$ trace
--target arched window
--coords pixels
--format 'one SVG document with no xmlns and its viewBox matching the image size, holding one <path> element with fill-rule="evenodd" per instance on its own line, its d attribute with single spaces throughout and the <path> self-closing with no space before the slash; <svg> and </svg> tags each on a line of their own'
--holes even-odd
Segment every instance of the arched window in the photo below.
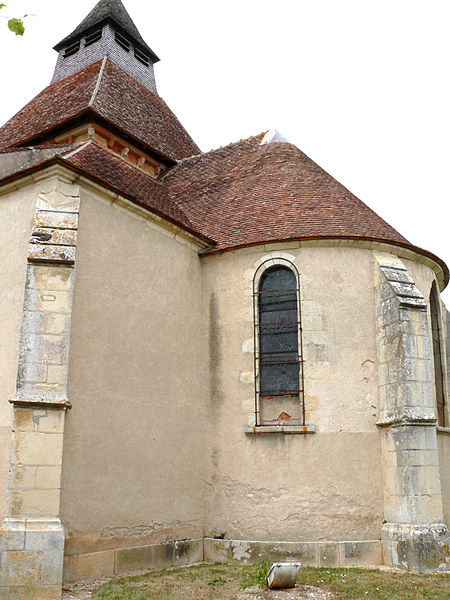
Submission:
<svg viewBox="0 0 450 600">
<path fill-rule="evenodd" d="M 301 360 L 301 339 L 298 274 L 294 266 L 284 261 L 288 264 L 276 264 L 264 269 L 255 286 L 255 357 L 256 379 L 255 417 L 257 425 L 272 424 L 289 418 L 290 424 L 304 424 L 303 395 L 303 376 Z M 272 418 L 266 424 L 263 416 L 262 403 L 268 404 L 272 402 Z M 292 403 L 293 398 L 297 403 L 294 411 Z"/>
<path fill-rule="evenodd" d="M 441 339 L 440 316 L 438 293 L 434 281 L 430 293 L 430 308 L 431 316 L 432 338 L 433 351 L 434 369 L 435 391 L 437 407 L 437 424 L 443 427 L 446 426 L 445 404 L 444 377 L 443 365 L 441 353 Z"/>
</svg>

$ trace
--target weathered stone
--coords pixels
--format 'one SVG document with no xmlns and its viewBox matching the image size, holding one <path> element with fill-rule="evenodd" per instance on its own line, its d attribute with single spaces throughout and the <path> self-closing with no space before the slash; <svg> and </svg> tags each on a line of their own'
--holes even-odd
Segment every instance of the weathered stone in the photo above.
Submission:
<svg viewBox="0 0 450 600">
<path fill-rule="evenodd" d="M 100 577 L 111 576 L 115 574 L 115 550 L 104 551 L 79 555 L 70 555 L 64 557 L 64 581 L 68 583 L 94 579 Z"/>
</svg>

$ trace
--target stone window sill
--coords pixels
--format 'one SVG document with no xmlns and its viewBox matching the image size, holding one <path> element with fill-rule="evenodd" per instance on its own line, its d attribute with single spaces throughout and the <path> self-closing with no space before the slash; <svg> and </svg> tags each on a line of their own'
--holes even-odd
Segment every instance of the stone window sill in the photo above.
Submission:
<svg viewBox="0 0 450 600">
<path fill-rule="evenodd" d="M 245 433 L 248 434 L 258 435 L 263 434 L 307 434 L 316 433 L 316 429 L 315 425 L 307 425 L 303 426 L 295 425 L 273 425 L 269 426 L 250 426 L 246 428 Z"/>
<path fill-rule="evenodd" d="M 440 432 L 450 434 L 450 427 L 445 427 L 437 425 L 436 428 L 438 432 Z"/>
</svg>

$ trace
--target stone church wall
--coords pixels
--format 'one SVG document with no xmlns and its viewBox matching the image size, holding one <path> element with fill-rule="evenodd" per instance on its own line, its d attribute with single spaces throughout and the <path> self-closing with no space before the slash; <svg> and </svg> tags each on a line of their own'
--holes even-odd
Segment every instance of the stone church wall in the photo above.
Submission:
<svg viewBox="0 0 450 600">
<path fill-rule="evenodd" d="M 205 291 L 205 311 L 209 310 L 211 366 L 211 390 L 206 412 L 209 443 L 208 470 L 205 487 L 206 499 L 206 535 L 243 540 L 280 540 L 324 543 L 323 552 L 333 555 L 326 564 L 336 562 L 337 545 L 326 546 L 326 542 L 345 540 L 379 540 L 383 514 L 381 461 L 379 433 L 375 425 L 377 418 L 377 400 L 373 255 L 371 251 L 354 247 L 323 247 L 316 242 L 315 247 L 307 243 L 292 243 L 243 249 L 204 259 Z M 272 256 L 288 258 L 299 270 L 305 367 L 306 424 L 315 426 L 316 433 L 298 435 L 244 433 L 254 422 L 253 322 L 252 283 L 255 272 L 261 262 Z M 375 551 L 370 560 L 375 563 L 379 558 Z"/>
<path fill-rule="evenodd" d="M 61 517 L 66 529 L 66 551 L 65 578 L 72 580 L 101 573 L 106 574 L 155 564 L 148 546 L 174 540 L 203 538 L 202 479 L 203 448 L 201 430 L 201 407 L 205 387 L 203 331 L 201 316 L 201 289 L 198 247 L 190 246 L 142 216 L 84 191 L 81 203 L 69 375 L 69 395 L 73 408 L 67 413 L 63 460 Z M 170 554 L 172 547 L 158 549 Z"/>
</svg>

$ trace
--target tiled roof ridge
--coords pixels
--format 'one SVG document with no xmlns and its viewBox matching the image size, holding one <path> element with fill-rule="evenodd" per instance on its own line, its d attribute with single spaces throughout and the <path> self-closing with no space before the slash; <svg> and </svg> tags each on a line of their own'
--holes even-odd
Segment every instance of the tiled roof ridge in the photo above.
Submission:
<svg viewBox="0 0 450 600">
<path fill-rule="evenodd" d="M 29 145 L 40 144 L 43 138 L 81 118 L 89 118 L 89 113 L 96 119 L 100 119 L 131 139 L 153 152 L 164 162 L 175 164 L 176 160 L 199 152 L 199 148 L 161 97 L 139 82 L 112 60 L 104 57 L 61 80 L 49 85 L 23 107 L 0 128 L 0 147 L 5 149 L 25 144 Z M 124 89 L 125 99 L 118 97 L 119 88 Z M 139 106 L 133 105 L 133 98 L 139 100 Z"/>
<path fill-rule="evenodd" d="M 102 62 L 98 76 L 96 84 L 89 102 L 87 107 L 92 107 L 96 99 L 101 83 L 102 79 L 105 69 L 108 57 L 106 55 L 102 60 Z"/>
<path fill-rule="evenodd" d="M 184 158 L 177 161 L 176 165 L 175 165 L 167 171 L 163 173 L 162 177 L 160 177 L 161 182 L 166 179 L 178 169 L 178 167 L 183 167 L 190 161 L 201 158 L 210 157 L 215 153 L 218 153 L 225 150 L 237 145 L 247 143 L 257 139 L 261 139 L 261 135 L 265 134 L 256 134 L 258 135 L 251 136 L 239 140 L 219 147 Z"/>
</svg>

